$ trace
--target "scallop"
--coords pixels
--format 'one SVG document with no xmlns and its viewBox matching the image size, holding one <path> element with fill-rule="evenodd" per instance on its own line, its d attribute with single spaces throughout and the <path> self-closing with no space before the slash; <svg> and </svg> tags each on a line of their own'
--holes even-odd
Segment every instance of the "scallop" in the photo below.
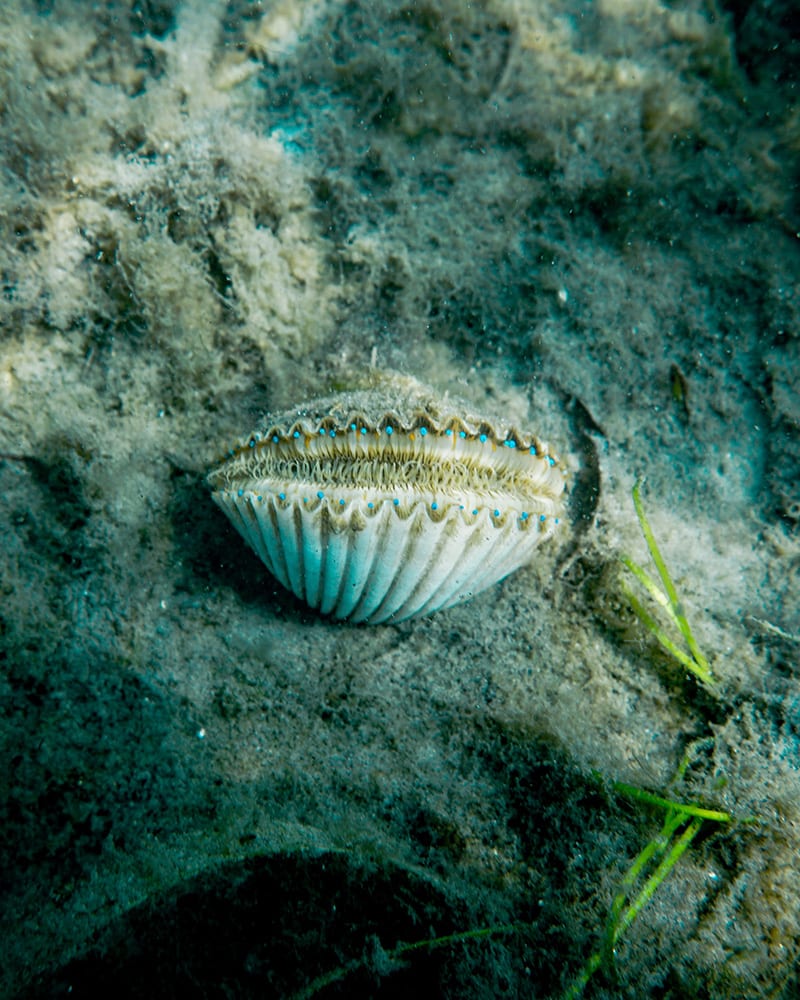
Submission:
<svg viewBox="0 0 800 1000">
<path fill-rule="evenodd" d="M 289 411 L 266 416 L 258 429 L 230 450 L 225 461 L 207 477 L 214 500 L 280 583 L 320 613 L 353 622 L 386 623 L 427 615 L 469 599 L 531 560 L 538 545 L 557 531 L 563 518 L 564 470 L 547 446 L 533 435 L 474 414 L 412 380 L 396 378 L 373 389 L 314 400 Z"/>
</svg>

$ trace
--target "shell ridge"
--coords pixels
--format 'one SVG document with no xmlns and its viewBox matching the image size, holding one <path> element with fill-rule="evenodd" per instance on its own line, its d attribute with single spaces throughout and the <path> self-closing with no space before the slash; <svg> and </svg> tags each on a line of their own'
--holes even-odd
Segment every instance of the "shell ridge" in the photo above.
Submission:
<svg viewBox="0 0 800 1000">
<path fill-rule="evenodd" d="M 473 593 L 481 591 L 498 582 L 511 573 L 529 563 L 535 550 L 546 536 L 540 529 L 537 523 L 530 526 L 523 535 L 512 523 L 508 522 L 501 529 L 506 537 L 513 536 L 514 544 L 510 547 L 500 544 L 493 545 L 490 557 L 484 561 L 478 561 L 469 585 L 474 588 Z M 462 600 L 460 588 L 458 592 L 445 599 L 443 606 L 450 606 Z"/>
<path fill-rule="evenodd" d="M 424 511 L 415 508 L 408 519 L 408 528 L 402 541 L 402 547 L 397 548 L 395 556 L 395 569 L 385 590 L 379 604 L 370 611 L 368 618 L 371 622 L 380 623 L 394 617 L 402 607 L 407 595 L 407 591 L 413 586 L 414 571 L 417 564 L 416 556 L 423 533 L 418 527 L 424 516 Z"/>
<path fill-rule="evenodd" d="M 529 559 L 529 553 L 526 546 L 518 544 L 519 540 L 515 524 L 509 519 L 495 529 L 497 533 L 485 557 L 477 562 L 470 584 L 474 593 L 483 590 L 497 582 L 510 571 L 510 567 L 519 568 Z M 511 545 L 501 544 L 510 539 Z M 538 533 L 535 541 L 538 545 Z"/>
<path fill-rule="evenodd" d="M 435 558 L 439 545 L 440 525 L 436 525 L 436 539 L 430 548 L 426 545 L 424 559 L 420 557 L 420 546 L 424 537 L 431 538 L 422 531 L 413 529 L 409 531 L 405 550 L 401 559 L 401 571 L 396 574 L 381 604 L 374 613 L 375 620 L 386 621 L 390 619 L 400 622 L 413 615 L 413 611 L 409 609 L 412 597 L 419 580 L 419 576 L 430 559 Z M 420 511 L 416 516 L 418 521 L 425 517 L 424 511 Z"/>
<path fill-rule="evenodd" d="M 269 560 L 265 559 L 267 566 L 271 564 L 275 576 L 287 589 L 294 590 L 294 581 L 288 565 L 279 524 L 278 515 L 272 498 L 268 498 L 261 509 L 263 520 L 271 530 L 261 530 L 263 548 L 267 549 L 269 556 Z"/>
<path fill-rule="evenodd" d="M 304 524 L 303 511 L 300 505 L 295 502 L 292 509 L 292 519 L 290 532 L 295 550 L 297 554 L 298 586 L 294 593 L 302 600 L 308 603 L 306 589 L 306 561 L 304 545 Z"/>
<path fill-rule="evenodd" d="M 256 553 L 279 580 L 281 579 L 279 571 L 275 572 L 276 567 L 272 564 L 269 552 L 261 537 L 261 532 L 253 532 L 251 520 L 253 516 L 252 510 L 248 503 L 237 504 L 228 493 L 229 503 L 226 507 L 234 526 L 247 543 L 250 548 Z"/>
<path fill-rule="evenodd" d="M 371 561 L 364 578 L 360 597 L 351 612 L 350 617 L 354 622 L 371 621 L 375 610 L 383 600 L 391 578 L 391 573 L 396 572 L 396 560 L 390 564 L 386 556 L 387 542 L 392 533 L 395 520 L 392 511 L 384 507 L 377 527 L 375 543 L 371 553 Z"/>
<path fill-rule="evenodd" d="M 369 519 L 364 529 L 356 535 L 350 567 L 343 580 L 342 600 L 337 609 L 337 617 L 350 619 L 357 622 L 362 620 L 357 610 L 365 598 L 368 585 L 374 570 L 374 563 L 379 549 L 383 531 L 387 529 L 384 523 L 392 516 L 391 511 L 382 506 L 381 510 Z"/>
<path fill-rule="evenodd" d="M 499 547 L 500 536 L 495 534 L 500 530 L 492 524 L 487 511 L 482 511 L 475 523 L 462 551 L 462 558 L 442 584 L 437 595 L 442 607 L 462 600 L 467 594 L 471 595 L 478 592 L 497 580 L 492 575 L 492 565 L 495 560 Z M 423 614 L 429 606 L 427 602 L 422 611 Z M 488 579 L 488 584 L 481 583 Z"/>
<path fill-rule="evenodd" d="M 380 622 L 384 620 L 380 613 L 392 582 L 398 574 L 409 540 L 409 531 L 401 534 L 395 530 L 398 522 L 394 509 L 386 507 L 381 520 L 379 535 L 373 556 L 370 573 L 365 581 L 362 597 L 352 612 L 354 620 L 363 621 Z"/>
<path fill-rule="evenodd" d="M 306 585 L 306 600 L 311 607 L 319 609 L 322 598 L 322 589 L 325 555 L 328 539 L 330 514 L 326 503 L 324 500 L 304 526 L 304 553 L 306 557 L 305 581 Z"/>
<path fill-rule="evenodd" d="M 320 610 L 323 614 L 331 614 L 338 604 L 342 581 L 348 564 L 352 547 L 350 543 L 351 535 L 348 525 L 351 517 L 340 522 L 334 521 L 334 515 L 330 515 L 327 539 L 323 555 L 323 563 L 321 577 Z"/>
<path fill-rule="evenodd" d="M 357 623 L 363 620 L 361 609 L 366 599 L 369 582 L 372 576 L 376 555 L 379 549 L 385 515 L 382 510 L 371 525 L 357 540 L 350 572 L 346 579 L 342 602 L 338 609 L 338 615 Z"/>
<path fill-rule="evenodd" d="M 459 518 L 460 511 L 451 513 L 449 517 L 442 521 L 438 537 L 431 556 L 427 559 L 426 568 L 408 594 L 402 608 L 398 609 L 397 621 L 419 614 L 421 609 L 436 600 L 443 580 L 447 577 L 454 562 L 454 555 L 463 545 L 465 533 L 469 531 L 469 527 Z"/>
<path fill-rule="evenodd" d="M 348 598 L 347 589 L 351 576 L 354 563 L 358 556 L 358 540 L 365 534 L 366 526 L 359 528 L 355 526 L 355 515 L 351 515 L 348 527 L 349 542 L 345 551 L 345 557 L 332 606 L 330 610 L 333 615 L 338 618 L 347 617 L 342 609 L 346 607 Z"/>
<path fill-rule="evenodd" d="M 489 543 L 487 536 L 483 534 L 483 519 L 487 515 L 483 514 L 470 526 L 470 530 L 465 540 L 458 563 L 450 567 L 450 571 L 440 585 L 436 595 L 436 607 L 444 606 L 455 597 L 454 604 L 465 595 L 475 573 L 476 567 L 480 564 Z M 432 608 L 433 600 L 431 599 L 422 605 L 419 614 L 425 614 Z"/>
<path fill-rule="evenodd" d="M 266 564 L 270 571 L 276 570 L 275 575 L 281 580 L 281 567 L 276 565 L 259 525 L 258 520 L 258 515 L 254 507 L 253 498 L 250 494 L 245 494 L 240 503 L 234 503 L 242 525 L 242 531 L 249 545 L 259 558 Z"/>
<path fill-rule="evenodd" d="M 271 496 L 268 502 L 268 523 L 272 530 L 276 544 L 276 556 L 279 556 L 289 582 L 287 586 L 301 600 L 305 600 L 302 548 L 298 543 L 297 534 L 293 529 L 294 513 L 294 505 L 283 507 L 278 505 L 280 501 Z"/>
</svg>

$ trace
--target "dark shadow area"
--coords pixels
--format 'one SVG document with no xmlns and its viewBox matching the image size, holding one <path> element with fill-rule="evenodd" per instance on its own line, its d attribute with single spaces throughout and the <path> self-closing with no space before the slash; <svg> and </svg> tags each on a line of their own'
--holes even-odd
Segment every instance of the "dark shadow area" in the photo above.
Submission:
<svg viewBox="0 0 800 1000">
<path fill-rule="evenodd" d="M 84 649 L 59 658 L 33 649 L 31 635 L 16 641 L 8 635 L 0 648 L 2 678 L 0 716 L 0 750 L 5 762 L 0 803 L 0 868 L 3 873 L 0 908 L 6 909 L 11 898 L 27 894 L 34 885 L 50 899 L 68 898 L 105 858 L 137 850 L 142 836 L 163 837 L 215 813 L 204 782 L 195 783 L 169 743 L 175 727 L 174 712 L 159 693 L 119 666 Z"/>
<path fill-rule="evenodd" d="M 482 976 L 480 954 L 456 971 L 446 949 L 417 951 L 405 962 L 395 962 L 385 953 L 399 941 L 409 942 L 448 933 L 465 926 L 466 910 L 420 876 L 388 865 L 371 865 L 343 855 L 281 855 L 251 858 L 200 876 L 130 912 L 111 929 L 102 945 L 52 974 L 41 976 L 36 985 L 22 993 L 18 1000 L 35 1000 L 68 994 L 72 997 L 169 998 L 178 996 L 229 997 L 287 997 L 317 978 L 356 961 L 360 967 L 319 993 L 327 997 L 408 997 L 410 989 L 437 996 L 446 984 L 460 996 L 479 995 Z"/>
</svg>

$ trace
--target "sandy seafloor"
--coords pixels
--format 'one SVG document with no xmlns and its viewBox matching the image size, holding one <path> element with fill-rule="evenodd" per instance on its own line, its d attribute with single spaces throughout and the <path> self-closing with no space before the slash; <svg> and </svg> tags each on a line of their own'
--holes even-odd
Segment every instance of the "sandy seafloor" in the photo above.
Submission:
<svg viewBox="0 0 800 1000">
<path fill-rule="evenodd" d="M 188 997 L 340 996 L 562 997 L 601 946 L 612 902 L 631 863 L 664 823 L 664 812 L 619 793 L 617 782 L 731 814 L 733 823 L 708 822 L 586 987 L 586 997 L 796 997 L 800 992 L 800 688 L 798 684 L 800 464 L 799 25 L 791 3 L 633 0 L 433 0 L 395 4 L 376 0 L 87 3 L 13 0 L 0 10 L 0 527 L 1 997 Z M 361 384 L 375 368 L 414 376 L 551 440 L 570 466 L 570 527 L 527 567 L 471 602 L 419 621 L 363 628 L 321 619 L 280 588 L 211 502 L 203 478 L 230 442 L 250 432 L 263 412 Z M 645 508 L 716 684 L 713 696 L 666 655 L 631 611 L 620 554 L 650 565 L 630 495 L 641 476 Z M 513 929 L 401 954 L 398 945 L 503 925 Z"/>
</svg>

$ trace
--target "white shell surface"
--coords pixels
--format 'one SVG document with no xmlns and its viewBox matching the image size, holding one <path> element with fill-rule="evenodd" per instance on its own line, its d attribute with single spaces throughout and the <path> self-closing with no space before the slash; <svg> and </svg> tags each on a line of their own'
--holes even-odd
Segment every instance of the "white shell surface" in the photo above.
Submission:
<svg viewBox="0 0 800 1000">
<path fill-rule="evenodd" d="M 491 422 L 451 412 L 416 388 L 381 412 L 385 394 L 378 390 L 312 402 L 290 413 L 266 418 L 264 428 L 233 448 L 226 462 L 208 477 L 214 499 L 280 583 L 319 612 L 354 622 L 381 623 L 425 615 L 472 597 L 530 560 L 538 544 L 559 528 L 565 479 L 557 461 L 540 441 L 510 429 L 498 434 Z"/>
</svg>

